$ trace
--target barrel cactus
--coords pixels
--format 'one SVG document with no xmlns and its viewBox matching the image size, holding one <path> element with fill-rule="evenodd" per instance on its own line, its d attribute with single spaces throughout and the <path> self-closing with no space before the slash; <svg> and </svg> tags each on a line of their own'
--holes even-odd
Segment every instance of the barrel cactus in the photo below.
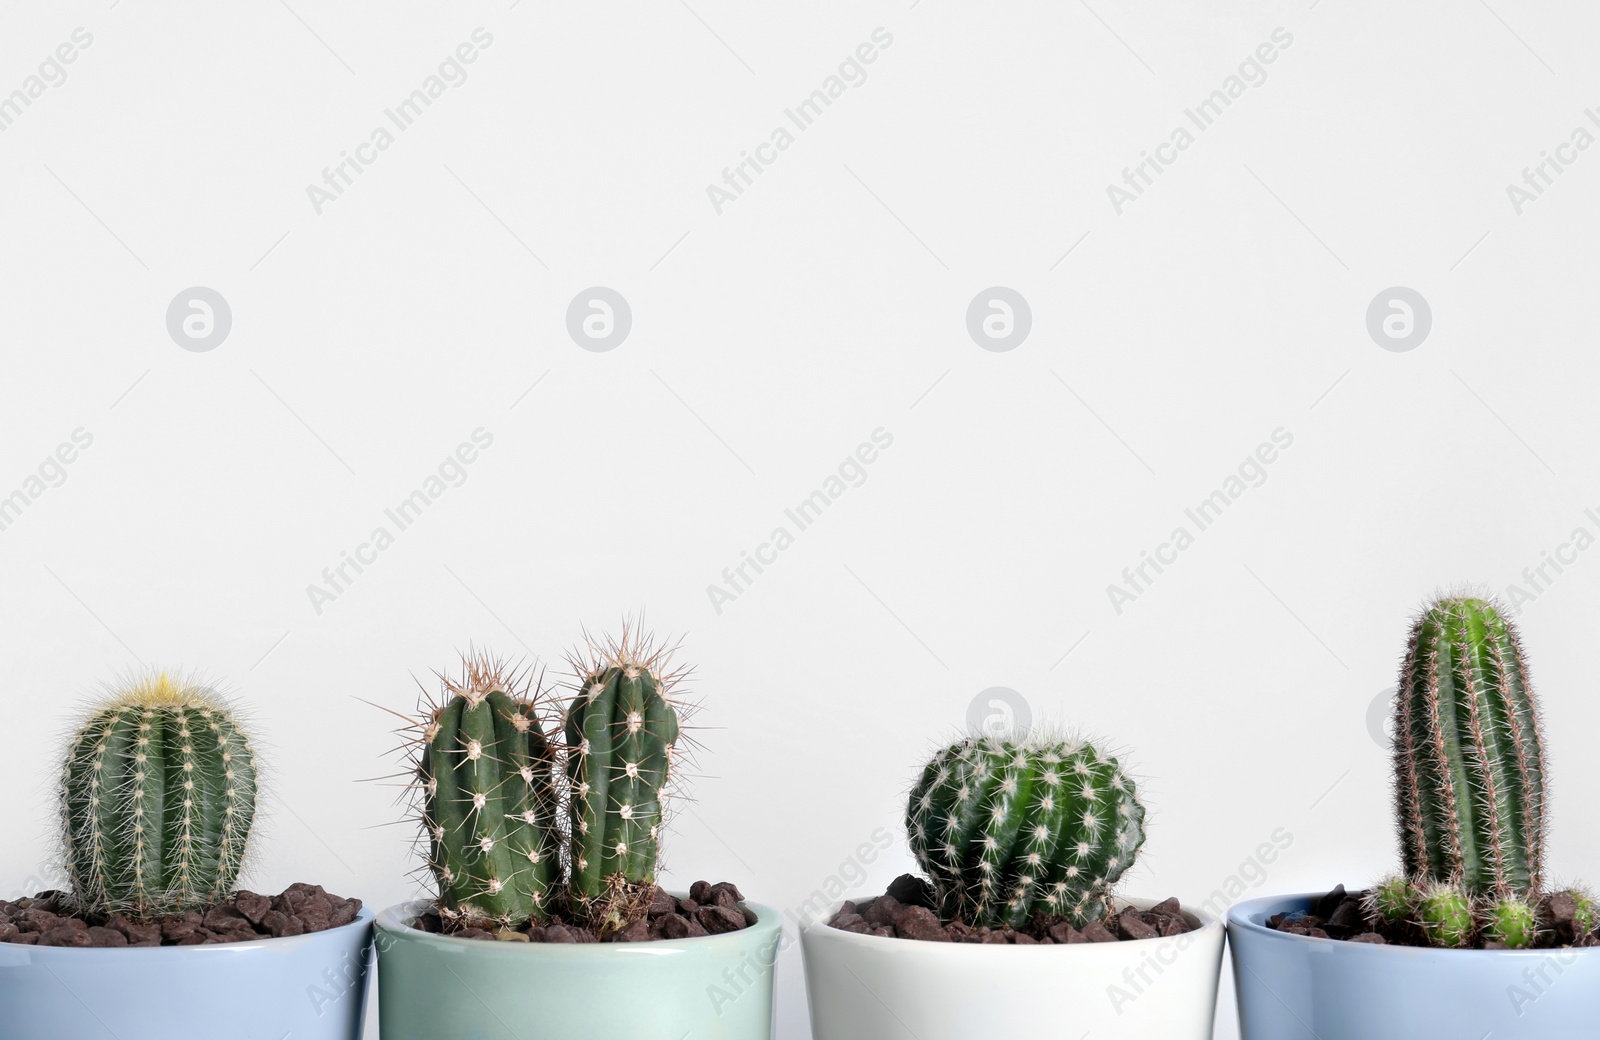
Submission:
<svg viewBox="0 0 1600 1040">
<path fill-rule="evenodd" d="M 128 682 L 97 704 L 71 738 L 61 786 L 65 863 L 72 891 L 80 910 L 92 915 L 123 913 L 140 919 L 208 908 L 229 897 L 245 856 L 257 804 L 257 761 L 247 733 L 225 700 L 201 683 L 162 673 Z"/>
<path fill-rule="evenodd" d="M 589 652 L 572 663 L 580 678 L 565 719 L 571 836 L 570 892 L 577 902 L 596 900 L 622 886 L 654 883 L 663 817 L 663 791 L 673 779 L 674 757 L 680 737 L 679 706 L 674 692 L 681 674 L 670 670 L 670 649 L 662 649 L 630 628 L 619 639 L 589 646 Z"/>
<path fill-rule="evenodd" d="M 468 656 L 458 677 L 441 676 L 443 697 L 424 706 L 415 753 L 416 782 L 431 870 L 438 884 L 440 915 L 462 926 L 514 926 L 545 917 L 551 894 L 558 890 L 561 876 L 555 751 L 544 734 L 542 695 L 534 679 L 484 655 Z"/>
<path fill-rule="evenodd" d="M 1022 738 L 988 737 L 962 740 L 937 752 L 909 796 L 906 821 L 912 851 L 933 884 L 940 917 L 978 927 L 1026 927 L 1037 913 L 1063 917 L 1080 927 L 1111 912 L 1114 885 L 1133 863 L 1144 840 L 1144 811 L 1132 781 L 1117 762 L 1086 742 L 1032 735 Z"/>
</svg>

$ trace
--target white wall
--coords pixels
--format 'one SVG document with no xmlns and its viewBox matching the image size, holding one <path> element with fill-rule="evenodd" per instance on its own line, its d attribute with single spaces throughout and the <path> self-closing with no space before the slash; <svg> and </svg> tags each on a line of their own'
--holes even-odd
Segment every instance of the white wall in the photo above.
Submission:
<svg viewBox="0 0 1600 1040">
<path fill-rule="evenodd" d="M 1506 191 L 1600 104 L 1593 7 L 1575 3 L 1084 3 L 814 2 L 810 4 L 288 3 L 12 3 L 0 17 L 0 92 L 11 92 L 81 26 L 93 41 L 0 135 L 1 497 L 17 489 L 80 426 L 94 443 L 0 535 L 0 685 L 8 712 L 0 886 L 12 893 L 48 864 L 57 738 L 76 702 L 101 681 L 142 665 L 183 665 L 222 678 L 257 711 L 276 777 L 253 885 L 270 890 L 304 878 L 382 906 L 412 894 L 408 845 L 388 788 L 356 781 L 389 772 L 389 718 L 362 700 L 406 709 L 420 677 L 471 643 L 547 659 L 632 610 L 683 639 L 704 708 L 702 779 L 669 844 L 671 880 L 735 878 L 753 899 L 794 907 L 885 825 L 896 841 L 856 888 L 877 889 L 909 865 L 897 828 L 902 793 L 933 741 L 958 729 L 979 690 L 1015 688 L 1033 713 L 1110 736 L 1142 775 L 1153 823 L 1133 891 L 1198 901 L 1238 874 L 1255 894 L 1365 882 L 1394 863 L 1384 754 L 1368 730 L 1368 704 L 1392 682 L 1409 612 L 1437 585 L 1472 579 L 1502 590 L 1580 527 L 1599 535 L 1593 296 L 1600 149 L 1589 149 L 1519 214 Z M 1600 851 L 1581 808 L 1600 783 L 1592 668 L 1600 553 L 1586 552 L 1522 613 L 1554 760 L 1556 871 L 1595 878 Z M 316 612 L 306 591 L 478 427 L 494 445 L 343 593 Z M 719 215 L 706 190 L 881 27 L 892 37 L 858 81 Z M 1107 591 L 1279 427 L 1294 443 L 1138 598 L 1115 611 Z M 707 591 L 879 427 L 894 443 L 737 598 L 715 611 Z M 306 192 L 481 25 L 493 43 L 319 215 Z M 1106 191 L 1281 26 L 1293 43 L 1119 215 Z M 615 351 L 579 350 L 565 328 L 569 300 L 590 285 L 625 295 L 634 325 Z M 1417 350 L 1381 350 L 1365 327 L 1369 303 L 1391 286 L 1414 288 L 1431 305 L 1432 331 Z M 181 350 L 166 328 L 168 303 L 190 286 L 211 287 L 231 305 L 232 330 L 213 351 Z M 1016 350 L 981 350 L 966 330 L 968 302 L 997 285 L 1030 302 L 1032 331 Z M 782 963 L 782 1040 L 808 1036 L 798 953 Z M 1293 845 L 1263 871 L 1248 860 L 1282 827 Z M 1236 1035 L 1225 991 L 1218 1036 Z"/>
</svg>

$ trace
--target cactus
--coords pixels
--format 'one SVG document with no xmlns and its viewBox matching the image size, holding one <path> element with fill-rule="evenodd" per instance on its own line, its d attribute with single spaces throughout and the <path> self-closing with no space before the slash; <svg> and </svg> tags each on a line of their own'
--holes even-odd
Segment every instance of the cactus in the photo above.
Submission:
<svg viewBox="0 0 1600 1040">
<path fill-rule="evenodd" d="M 1541 927 L 1546 822 L 1545 769 L 1538 710 L 1518 632 L 1496 603 L 1465 594 L 1439 597 L 1414 622 L 1395 701 L 1395 798 L 1406 878 L 1386 880 L 1368 897 L 1368 917 L 1394 925 L 1406 920 L 1419 926 L 1435 946 L 1464 947 L 1476 939 L 1511 949 L 1533 948 L 1551 933 Z M 1583 891 L 1567 890 L 1575 908 L 1572 924 L 1576 936 L 1588 936 L 1596 923 L 1594 903 Z"/>
<path fill-rule="evenodd" d="M 209 907 L 230 895 L 245 855 L 257 801 L 257 763 L 248 736 L 227 704 L 215 692 L 195 682 L 163 673 L 129 682 L 94 707 L 70 741 L 61 789 L 66 866 L 75 902 L 82 911 L 93 915 L 124 913 L 137 918 L 150 918 Z"/>
<path fill-rule="evenodd" d="M 1422 894 L 1417 909 L 1419 923 L 1433 945 L 1449 948 L 1463 948 L 1471 943 L 1474 931 L 1474 919 L 1472 902 L 1468 895 L 1457 885 L 1434 883 Z"/>
<path fill-rule="evenodd" d="M 1600 913 L 1597 909 L 1595 901 L 1587 892 L 1581 889 L 1570 889 L 1566 891 L 1573 897 L 1574 902 L 1573 929 L 1575 934 L 1579 936 L 1587 935 L 1600 925 Z"/>
<path fill-rule="evenodd" d="M 1536 908 L 1528 901 L 1517 899 L 1508 899 L 1495 902 L 1488 908 L 1484 934 L 1491 941 L 1498 942 L 1511 949 L 1523 949 L 1532 947 L 1535 943 L 1539 930 Z"/>
<path fill-rule="evenodd" d="M 546 915 L 546 906 L 561 877 L 555 753 L 543 731 L 539 686 L 527 673 L 517 674 L 498 661 L 480 654 L 467 657 L 458 680 L 441 675 L 444 698 L 425 705 L 414 760 L 430 867 L 438 884 L 440 915 L 464 926 L 516 926 Z"/>
<path fill-rule="evenodd" d="M 1133 783 L 1117 763 L 1088 743 L 1031 736 L 1023 739 L 995 737 L 963 740 L 937 752 L 909 796 L 906 821 L 912 851 L 932 882 L 941 918 L 978 927 L 1026 927 L 1038 912 L 1064 917 L 1080 926 L 1111 912 L 1113 886 L 1133 863 L 1144 840 L 1144 812 Z"/>
<path fill-rule="evenodd" d="M 1365 907 L 1368 918 L 1373 921 L 1382 921 L 1392 926 L 1403 925 L 1411 920 L 1422 897 L 1421 893 L 1414 884 L 1402 877 L 1390 877 L 1381 882 L 1368 893 Z"/>
<path fill-rule="evenodd" d="M 1537 709 L 1517 631 L 1496 606 L 1482 599 L 1457 596 L 1438 599 L 1415 622 L 1401 672 L 1395 710 L 1395 791 L 1404 867 L 1409 878 L 1461 884 L 1468 895 L 1505 901 L 1542 889 L 1545 824 L 1544 760 Z"/>
<path fill-rule="evenodd" d="M 675 689 L 682 673 L 667 672 L 671 650 L 656 647 L 650 639 L 625 626 L 621 639 L 590 646 L 587 654 L 571 662 L 580 678 L 565 719 L 571 834 L 569 890 L 577 903 L 617 897 L 619 885 L 654 883 L 663 813 L 662 791 L 673 777 L 674 756 L 681 733 Z"/>
</svg>

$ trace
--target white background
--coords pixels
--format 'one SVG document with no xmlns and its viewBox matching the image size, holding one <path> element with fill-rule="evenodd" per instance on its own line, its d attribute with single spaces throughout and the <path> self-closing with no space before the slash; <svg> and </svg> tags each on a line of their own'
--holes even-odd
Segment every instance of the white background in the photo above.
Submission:
<svg viewBox="0 0 1600 1040">
<path fill-rule="evenodd" d="M 896 841 L 853 888 L 876 891 L 909 865 L 898 825 L 904 791 L 935 740 L 958 732 L 979 690 L 1013 687 L 1033 712 L 1104 736 L 1126 752 L 1152 810 L 1149 840 L 1129 891 L 1198 903 L 1235 875 L 1256 895 L 1368 882 L 1395 864 L 1385 753 L 1368 729 L 1368 706 L 1393 680 L 1410 612 L 1437 586 L 1472 580 L 1502 592 L 1600 507 L 1593 288 L 1600 148 L 1586 152 L 1519 216 L 1505 190 L 1600 105 L 1596 11 L 1580 3 L 953 3 L 948 0 L 754 5 L 707 0 L 604 4 L 124 3 L 6 4 L 0 25 L 0 92 L 10 93 L 81 25 L 94 41 L 0 136 L 1 497 L 18 489 L 79 426 L 95 441 L 0 537 L 0 688 L 7 714 L 0 889 L 48 882 L 59 733 L 98 683 L 149 665 L 192 667 L 227 684 L 255 713 L 275 778 L 249 884 L 269 892 L 304 879 L 383 907 L 417 891 L 394 790 L 356 781 L 392 771 L 390 718 L 360 699 L 406 710 L 421 678 L 473 643 L 559 665 L 563 649 L 641 609 L 696 667 L 703 774 L 668 843 L 668 881 L 732 879 L 762 903 L 796 907 L 883 825 Z M 1600 877 L 1586 801 L 1600 786 L 1592 663 L 1600 552 L 1584 553 L 1520 615 L 1548 720 L 1557 874 Z M 336 601 L 314 611 L 308 588 L 480 426 L 495 444 Z M 881 26 L 894 43 L 744 194 L 717 214 L 705 190 Z M 895 438 L 867 474 L 720 614 L 706 592 L 879 426 Z M 305 192 L 480 25 L 493 45 L 320 216 Z M 1113 610 L 1110 586 L 1280 426 L 1294 444 L 1135 602 Z M 1105 191 L 1281 26 L 1293 45 L 1120 216 Z M 988 286 L 1011 286 L 1032 304 L 1032 334 L 1008 353 L 979 349 L 965 327 L 968 303 Z M 1415 288 L 1432 306 L 1433 330 L 1417 350 L 1381 350 L 1365 328 L 1368 303 L 1391 285 Z M 211 352 L 181 350 L 165 327 L 168 302 L 191 285 L 214 288 L 232 305 L 232 332 Z M 565 328 L 569 301 L 600 284 L 632 304 L 632 334 L 608 354 L 578 349 Z M 808 1036 L 798 949 L 781 961 L 780 1038 Z M 1294 844 L 1263 871 L 1247 861 L 1281 827 Z M 1236 1036 L 1227 978 L 1217 1036 Z"/>
</svg>

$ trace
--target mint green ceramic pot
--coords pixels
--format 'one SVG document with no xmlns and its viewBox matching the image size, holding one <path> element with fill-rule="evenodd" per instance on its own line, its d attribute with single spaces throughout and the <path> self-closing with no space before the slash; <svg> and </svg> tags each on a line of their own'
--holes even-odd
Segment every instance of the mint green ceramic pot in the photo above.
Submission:
<svg viewBox="0 0 1600 1040">
<path fill-rule="evenodd" d="M 421 900 L 389 908 L 378 916 L 375 943 L 378 953 L 381 1040 L 585 1040 L 770 1040 L 772 1034 L 774 965 L 781 935 L 780 915 L 771 908 L 746 902 L 759 920 L 742 931 L 706 937 L 633 943 L 542 944 L 459 939 L 416 930 L 410 924 L 432 904 Z"/>
</svg>

